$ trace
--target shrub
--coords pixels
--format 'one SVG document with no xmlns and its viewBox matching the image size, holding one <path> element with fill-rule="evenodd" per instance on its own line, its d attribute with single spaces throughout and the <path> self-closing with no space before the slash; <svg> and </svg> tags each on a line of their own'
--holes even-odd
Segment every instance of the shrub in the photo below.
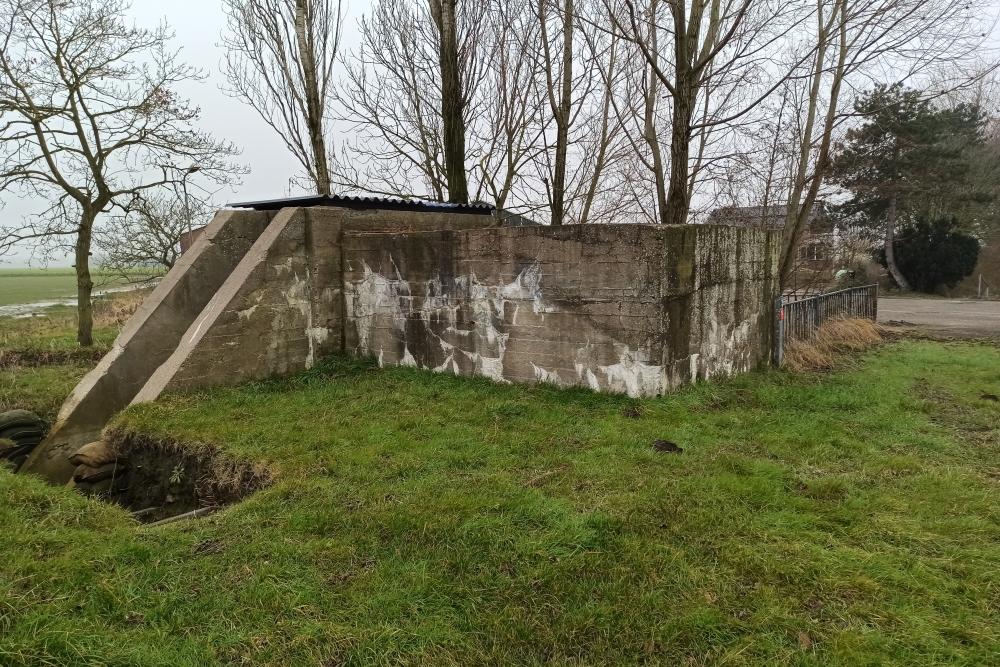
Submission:
<svg viewBox="0 0 1000 667">
<path fill-rule="evenodd" d="M 896 238 L 894 248 L 898 267 L 914 289 L 921 292 L 932 293 L 940 286 L 953 287 L 964 278 L 972 274 L 977 263 L 980 248 L 978 239 L 958 230 L 958 220 L 953 217 L 944 217 L 934 220 L 918 219 L 915 223 L 901 231 Z M 878 256 L 880 263 L 886 266 L 884 249 L 879 249 Z"/>
</svg>

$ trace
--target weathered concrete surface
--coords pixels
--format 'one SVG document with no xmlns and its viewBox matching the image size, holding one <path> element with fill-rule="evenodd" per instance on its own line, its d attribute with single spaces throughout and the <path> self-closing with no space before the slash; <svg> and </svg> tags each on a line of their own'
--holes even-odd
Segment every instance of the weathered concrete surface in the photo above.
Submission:
<svg viewBox="0 0 1000 667">
<path fill-rule="evenodd" d="M 397 234 L 345 233 L 343 245 L 346 314 L 345 349 L 352 354 L 375 354 L 383 364 L 411 365 L 467 376 L 486 376 L 502 382 L 545 382 L 646 396 L 661 394 L 693 380 L 744 371 L 766 362 L 770 355 L 779 237 L 774 231 L 713 226 L 596 225 L 584 226 L 513 228 Z"/>
<path fill-rule="evenodd" d="M 301 371 L 310 367 L 317 357 L 343 349 L 343 312 L 341 238 L 346 230 L 400 230 L 480 227 L 497 224 L 491 216 L 423 213 L 376 210 L 365 211 L 316 207 L 282 209 L 190 327 L 169 359 L 154 373 L 132 402 L 138 403 L 152 400 L 165 391 L 182 391 Z"/>
<path fill-rule="evenodd" d="M 61 410 L 57 425 L 23 468 L 61 484 L 69 480 L 74 470 L 66 455 L 96 439 L 111 416 L 127 404 L 152 400 L 164 392 L 188 390 L 301 371 L 322 355 L 337 351 L 376 355 L 381 363 L 413 365 L 468 376 L 486 376 L 501 382 L 545 382 L 646 396 L 660 394 L 694 380 L 748 370 L 769 360 L 780 233 L 761 229 L 706 226 L 613 225 L 501 228 L 492 216 L 316 207 L 283 209 L 276 214 L 247 211 L 222 211 L 126 325 L 111 351 L 74 391 Z"/>
<path fill-rule="evenodd" d="M 273 214 L 253 211 L 221 211 L 153 291 L 123 328 L 110 351 L 101 361 L 76 387 L 61 407 L 56 423 L 45 440 L 37 447 L 21 469 L 22 472 L 38 474 L 56 484 L 65 484 L 72 476 L 74 467 L 66 458 L 84 444 L 100 439 L 100 432 L 112 415 L 126 406 L 158 367 L 170 357 L 182 335 L 217 291 L 266 227 Z"/>
</svg>

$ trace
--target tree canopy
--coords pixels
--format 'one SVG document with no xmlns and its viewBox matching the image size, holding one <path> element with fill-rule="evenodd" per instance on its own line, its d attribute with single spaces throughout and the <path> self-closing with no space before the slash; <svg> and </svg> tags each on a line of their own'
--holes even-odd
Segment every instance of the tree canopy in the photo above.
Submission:
<svg viewBox="0 0 1000 667">
<path fill-rule="evenodd" d="M 976 104 L 961 103 L 945 108 L 936 108 L 923 92 L 897 85 L 879 85 L 856 101 L 855 112 L 864 122 L 848 131 L 835 153 L 831 166 L 832 179 L 850 193 L 850 198 L 839 207 L 840 212 L 857 225 L 868 229 L 874 234 L 884 233 L 883 257 L 893 279 L 902 290 L 910 287 L 907 273 L 895 258 L 894 241 L 896 227 L 904 228 L 918 218 L 950 213 L 971 201 L 989 201 L 993 195 L 971 186 L 970 173 L 975 153 L 985 144 L 987 117 Z"/>
<path fill-rule="evenodd" d="M 977 105 L 961 103 L 949 108 L 936 108 L 922 91 L 905 89 L 900 84 L 878 86 L 855 103 L 855 111 L 864 121 L 861 125 L 848 131 L 832 162 L 833 178 L 852 194 L 851 199 L 841 207 L 844 212 L 875 224 L 884 216 L 893 196 L 902 217 L 909 218 L 929 214 L 932 208 L 958 204 L 960 199 L 978 197 L 985 193 L 972 193 L 962 187 L 968 182 L 972 152 L 984 142 L 987 117 Z"/>
</svg>

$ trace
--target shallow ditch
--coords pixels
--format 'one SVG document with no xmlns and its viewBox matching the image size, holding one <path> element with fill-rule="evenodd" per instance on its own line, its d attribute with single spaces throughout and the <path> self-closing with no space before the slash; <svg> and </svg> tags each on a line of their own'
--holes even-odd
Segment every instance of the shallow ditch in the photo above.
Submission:
<svg viewBox="0 0 1000 667">
<path fill-rule="evenodd" d="M 150 523 L 198 510 L 211 511 L 237 502 L 272 483 L 272 474 L 266 467 L 224 456 L 216 447 L 203 444 L 191 445 L 110 428 L 105 434 L 105 439 L 118 456 L 113 476 L 106 488 L 95 494 L 108 501 L 119 504 L 133 512 L 139 521 Z"/>
</svg>

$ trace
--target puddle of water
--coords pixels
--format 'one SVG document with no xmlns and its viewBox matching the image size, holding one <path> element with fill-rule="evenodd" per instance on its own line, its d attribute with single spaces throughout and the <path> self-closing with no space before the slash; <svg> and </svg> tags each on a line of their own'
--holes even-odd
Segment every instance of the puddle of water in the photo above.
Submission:
<svg viewBox="0 0 1000 667">
<path fill-rule="evenodd" d="M 77 303 L 77 297 L 68 297 L 66 298 L 35 302 L 24 304 L 15 304 L 0 306 L 0 317 L 25 318 L 43 314 L 46 309 L 56 306 L 70 306 L 75 307 Z M 130 291 L 139 288 L 133 285 L 125 286 L 96 291 L 92 294 L 95 298 L 109 294 Z"/>
</svg>

